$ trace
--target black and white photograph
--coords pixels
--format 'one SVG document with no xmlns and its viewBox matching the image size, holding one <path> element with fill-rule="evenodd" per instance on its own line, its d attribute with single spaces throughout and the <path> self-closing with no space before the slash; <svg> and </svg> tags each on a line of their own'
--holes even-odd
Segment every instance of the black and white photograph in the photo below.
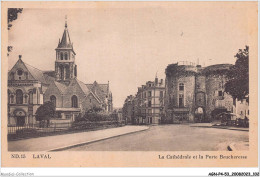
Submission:
<svg viewBox="0 0 260 177">
<path fill-rule="evenodd" d="M 49 153 L 59 153 L 122 152 L 198 152 L 208 152 L 245 153 L 237 159 L 243 159 L 245 154 L 250 153 L 254 139 L 250 139 L 250 133 L 257 133 L 257 114 L 251 107 L 256 107 L 257 91 L 251 91 L 253 86 L 248 82 L 252 78 L 257 78 L 257 69 L 251 77 L 250 62 L 258 62 L 251 52 L 256 49 L 257 36 L 252 43 L 252 36 L 257 34 L 257 13 L 250 11 L 253 6 L 257 11 L 257 3 L 239 2 L 174 2 L 112 3 L 92 2 L 92 5 L 81 7 L 75 5 L 67 6 L 45 6 L 30 7 L 19 4 L 19 8 L 7 7 L 7 22 L 5 26 L 7 31 L 6 52 L 2 59 L 7 61 L 5 68 L 6 82 L 1 82 L 7 86 L 1 92 L 7 95 L 1 99 L 6 106 L 6 115 L 2 116 L 2 126 L 6 130 L 2 137 L 6 137 L 7 142 L 6 146 L 8 153 L 35 152 L 43 152 L 43 154 L 32 154 L 33 159 L 52 158 Z M 162 158 L 174 159 L 175 155 L 170 153 Z"/>
</svg>

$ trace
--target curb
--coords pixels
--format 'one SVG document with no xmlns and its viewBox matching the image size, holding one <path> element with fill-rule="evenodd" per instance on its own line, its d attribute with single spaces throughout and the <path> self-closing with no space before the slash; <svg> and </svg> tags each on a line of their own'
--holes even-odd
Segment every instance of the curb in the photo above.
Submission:
<svg viewBox="0 0 260 177">
<path fill-rule="evenodd" d="M 234 145 L 234 143 L 230 143 L 232 144 L 228 145 L 227 149 L 230 151 L 236 151 L 236 149 Z"/>
<path fill-rule="evenodd" d="M 125 135 L 133 134 L 139 132 L 145 131 L 149 129 L 151 127 L 147 127 L 146 129 L 134 131 L 135 132 L 130 132 L 122 134 L 109 137 L 105 138 L 101 138 L 96 140 L 89 141 L 76 144 L 62 147 L 60 148 L 56 148 L 48 150 L 46 151 L 49 152 L 61 151 L 73 148 L 80 146 L 81 146 L 97 142 L 113 138 L 119 137 Z"/>
<path fill-rule="evenodd" d="M 210 126 L 213 128 L 225 129 L 232 130 L 242 131 L 246 131 L 249 132 L 249 130 L 243 129 L 230 128 L 226 127 L 228 128 L 224 127 L 222 127 Z"/>
</svg>

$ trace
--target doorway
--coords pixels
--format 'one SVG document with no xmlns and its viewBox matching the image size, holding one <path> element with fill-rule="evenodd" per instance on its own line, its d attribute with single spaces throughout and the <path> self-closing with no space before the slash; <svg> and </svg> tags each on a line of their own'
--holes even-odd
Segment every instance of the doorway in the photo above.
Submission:
<svg viewBox="0 0 260 177">
<path fill-rule="evenodd" d="M 17 121 L 17 126 L 24 126 L 25 124 L 25 116 L 18 116 L 16 117 Z"/>
</svg>

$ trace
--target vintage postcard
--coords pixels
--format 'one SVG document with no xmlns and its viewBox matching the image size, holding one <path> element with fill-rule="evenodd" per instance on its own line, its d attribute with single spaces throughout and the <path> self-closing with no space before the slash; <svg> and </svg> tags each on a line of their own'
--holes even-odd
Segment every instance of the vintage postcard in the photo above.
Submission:
<svg viewBox="0 0 260 177">
<path fill-rule="evenodd" d="M 1 119 L 2 167 L 8 167 L 258 167 L 258 161 L 258 59 L 258 6 L 257 2 L 234 2 L 2 2 L 2 66 L 1 71 L 2 83 L 2 112 Z"/>
</svg>

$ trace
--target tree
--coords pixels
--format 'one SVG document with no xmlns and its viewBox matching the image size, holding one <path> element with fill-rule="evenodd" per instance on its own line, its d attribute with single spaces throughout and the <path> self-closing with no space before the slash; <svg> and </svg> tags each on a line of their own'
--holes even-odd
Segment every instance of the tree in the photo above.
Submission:
<svg viewBox="0 0 260 177">
<path fill-rule="evenodd" d="M 46 102 L 37 109 L 36 114 L 36 120 L 41 122 L 42 123 L 46 123 L 47 121 L 47 128 L 49 125 L 50 119 L 54 117 L 55 113 L 55 107 L 53 103 L 49 101 L 50 102 Z M 42 125 L 41 123 L 40 125 Z"/>
<path fill-rule="evenodd" d="M 23 9 L 21 8 L 8 8 L 8 27 L 7 25 L 8 30 L 10 30 L 12 26 L 11 22 L 17 19 L 18 17 L 18 13 L 22 13 Z M 11 52 L 13 48 L 13 46 L 8 46 L 7 49 L 8 51 L 7 56 L 9 56 L 9 52 Z"/>
<path fill-rule="evenodd" d="M 236 99 L 241 100 L 246 98 L 246 97 L 249 93 L 249 46 L 245 46 L 247 47 L 244 49 L 239 49 L 238 53 L 234 56 L 237 58 L 235 65 L 231 67 L 227 74 L 228 81 L 227 82 L 225 85 L 225 92 L 226 92 L 232 96 L 234 100 Z"/>
<path fill-rule="evenodd" d="M 21 8 L 8 8 L 8 29 L 9 31 L 12 26 L 11 22 L 17 19 L 18 17 L 18 13 L 22 13 L 23 9 Z"/>
</svg>

